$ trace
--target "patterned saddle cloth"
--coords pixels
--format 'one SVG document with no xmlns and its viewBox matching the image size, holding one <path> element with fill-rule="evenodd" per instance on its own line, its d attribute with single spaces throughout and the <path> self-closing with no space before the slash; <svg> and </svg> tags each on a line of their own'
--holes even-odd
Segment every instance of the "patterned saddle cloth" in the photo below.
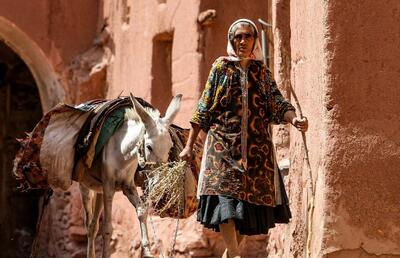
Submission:
<svg viewBox="0 0 400 258">
<path fill-rule="evenodd" d="M 87 167 L 91 167 L 94 161 L 104 146 L 107 141 L 112 135 L 122 124 L 124 117 L 125 109 L 132 106 L 129 97 L 124 97 L 112 100 L 94 100 L 75 107 L 61 103 L 45 114 L 32 131 L 23 139 L 19 140 L 21 146 L 15 157 L 14 162 L 13 174 L 19 183 L 19 190 L 40 189 L 46 189 L 50 188 L 48 180 L 49 172 L 46 168 L 42 166 L 41 161 L 46 160 L 51 163 L 53 159 L 49 158 L 42 158 L 50 154 L 57 157 L 59 153 L 66 154 L 63 161 L 64 165 L 62 168 L 66 168 L 72 171 L 63 171 L 67 182 L 62 182 L 60 188 L 65 190 L 72 182 L 72 173 L 76 162 L 82 159 Z M 58 116 L 66 113 L 70 113 L 79 118 L 83 122 L 75 123 L 75 127 L 68 129 L 77 136 L 68 139 L 67 146 L 61 146 L 52 144 L 58 148 L 53 154 L 51 148 L 46 149 L 46 152 L 42 151 L 42 144 L 51 141 L 46 139 L 46 130 L 53 125 L 52 121 Z M 174 144 L 169 155 L 169 161 L 179 161 L 178 156 L 181 150 L 177 146 L 184 146 L 189 134 L 189 129 L 184 129 L 174 125 L 170 125 L 170 133 Z M 203 146 L 202 142 L 198 140 L 195 145 L 195 158 L 193 164 L 191 164 L 192 171 L 197 181 L 201 158 L 201 154 Z M 141 105 L 145 107 L 153 108 L 149 103 L 140 98 L 136 98 Z M 59 123 L 58 128 L 63 133 L 64 126 Z M 50 164 L 51 170 L 58 171 L 57 167 Z M 141 173 L 137 173 L 138 176 L 137 181 L 141 181 L 140 178 Z M 142 166 L 139 171 L 144 169 Z"/>
</svg>

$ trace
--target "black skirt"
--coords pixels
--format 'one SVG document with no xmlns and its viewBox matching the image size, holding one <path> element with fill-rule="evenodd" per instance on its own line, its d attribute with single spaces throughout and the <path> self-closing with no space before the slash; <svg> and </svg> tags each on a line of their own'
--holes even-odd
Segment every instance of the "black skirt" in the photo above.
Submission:
<svg viewBox="0 0 400 258">
<path fill-rule="evenodd" d="M 291 213 L 288 204 L 288 199 L 284 187 L 282 178 L 280 178 L 281 183 L 280 184 L 283 204 L 275 207 L 254 204 L 241 200 L 226 196 L 216 195 L 204 195 L 200 196 L 197 216 L 197 220 L 206 227 L 218 232 L 219 232 L 219 224 L 223 223 L 227 223 L 228 219 L 233 219 L 237 229 L 241 235 L 250 235 L 267 234 L 269 229 L 274 227 L 276 223 L 288 223 L 291 217 Z"/>
</svg>

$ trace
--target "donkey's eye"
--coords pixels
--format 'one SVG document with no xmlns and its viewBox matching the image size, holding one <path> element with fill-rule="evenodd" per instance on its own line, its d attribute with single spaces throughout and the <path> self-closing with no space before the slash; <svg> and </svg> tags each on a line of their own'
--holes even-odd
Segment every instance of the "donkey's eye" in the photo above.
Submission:
<svg viewBox="0 0 400 258">
<path fill-rule="evenodd" d="M 149 151 L 153 151 L 152 147 L 150 145 L 146 145 L 146 147 Z"/>
</svg>

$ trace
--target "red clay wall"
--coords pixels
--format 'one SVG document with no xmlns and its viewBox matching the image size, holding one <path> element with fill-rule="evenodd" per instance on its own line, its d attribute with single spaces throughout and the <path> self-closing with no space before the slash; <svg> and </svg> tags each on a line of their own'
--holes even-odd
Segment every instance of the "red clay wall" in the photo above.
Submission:
<svg viewBox="0 0 400 258">
<path fill-rule="evenodd" d="M 309 118 L 309 130 L 306 134 L 307 144 L 310 156 L 310 162 L 314 180 L 318 177 L 315 214 L 320 218 L 321 201 L 323 200 L 324 187 L 323 183 L 325 171 L 324 162 L 327 154 L 325 150 L 325 136 L 327 120 L 324 113 L 324 95 L 326 91 L 326 72 L 325 27 L 326 3 L 319 1 L 299 0 L 301 1 L 290 1 L 290 52 L 291 66 L 290 70 L 291 84 L 298 98 L 303 114 Z M 286 229 L 286 238 L 284 244 L 284 257 L 304 257 L 305 253 L 306 235 L 307 184 L 308 172 L 306 168 L 302 137 L 299 132 L 291 127 L 290 142 L 290 169 L 288 179 L 288 184 L 291 207 L 293 214 L 293 219 Z M 320 229 L 323 225 L 323 219 L 314 221 L 310 232 L 315 239 L 320 239 L 322 233 Z"/>
<path fill-rule="evenodd" d="M 170 1 L 105 1 L 104 8 L 104 16 L 108 17 L 110 30 L 114 43 L 113 56 L 107 79 L 109 90 L 107 96 L 111 98 L 121 94 L 126 95 L 131 92 L 152 102 L 163 112 L 173 96 L 179 93 L 183 94 L 183 105 L 181 111 L 176 120 L 178 124 L 188 125 L 186 117 L 192 112 L 192 107 L 197 99 L 197 94 L 193 89 L 198 85 L 200 76 L 198 70 L 201 57 L 197 50 L 198 33 L 197 22 L 197 17 L 199 9 L 199 2 L 194 0 L 182 1 L 172 0 Z M 164 51 L 163 46 L 153 47 L 153 43 L 158 42 L 169 42 L 170 51 Z M 170 72 L 168 77 L 159 72 Z M 152 91 L 152 85 L 157 88 L 157 92 Z M 165 59 L 170 59 L 167 63 Z"/>
<path fill-rule="evenodd" d="M 400 135 L 398 131 L 400 124 L 398 117 L 400 93 L 399 85 L 400 81 L 399 61 L 400 57 L 400 2 L 395 0 L 387 1 L 337 1 L 329 3 L 328 22 L 329 26 L 328 31 L 329 39 L 327 49 L 330 53 L 327 71 L 329 78 L 325 111 L 330 121 L 327 128 L 327 152 L 330 158 L 326 161 L 326 184 L 327 190 L 326 199 L 327 215 L 324 238 L 324 252 L 329 257 L 355 257 L 359 255 L 365 257 L 387 257 L 400 257 L 400 203 L 398 199 L 400 188 L 398 184 L 400 180 Z"/>
<path fill-rule="evenodd" d="M 315 210 L 310 232 L 312 237 L 311 248 L 312 257 L 400 257 L 400 245 L 399 222 L 400 206 L 397 201 L 400 191 L 397 185 L 399 178 L 400 153 L 398 128 L 400 123 L 395 117 L 399 110 L 397 104 L 400 94 L 398 87 L 399 81 L 399 59 L 400 31 L 398 26 L 400 19 L 400 5 L 398 1 L 303 1 L 291 1 L 290 14 L 291 36 L 291 82 L 297 92 L 303 111 L 310 119 L 310 129 L 307 136 L 312 171 L 316 186 Z M 291 206 L 295 216 L 284 235 L 285 257 L 303 257 L 306 240 L 305 220 L 306 202 L 305 192 L 307 169 L 302 159 L 305 153 L 301 149 L 301 136 L 292 130 L 291 135 L 291 170 L 289 178 Z"/>
<path fill-rule="evenodd" d="M 98 18 L 98 1 L 94 0 L 83 1 L 77 0 L 61 1 L 63 0 L 33 0 L 29 1 L 19 0 L 0 0 L 1 11 L 1 15 L 12 22 L 27 34 L 31 39 L 37 43 L 55 67 L 59 65 L 68 64 L 77 56 L 89 48 L 96 35 Z"/>
</svg>

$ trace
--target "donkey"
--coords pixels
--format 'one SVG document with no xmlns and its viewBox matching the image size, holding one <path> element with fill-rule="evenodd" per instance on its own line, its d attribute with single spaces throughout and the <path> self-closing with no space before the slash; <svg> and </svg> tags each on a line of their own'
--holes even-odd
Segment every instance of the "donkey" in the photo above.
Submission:
<svg viewBox="0 0 400 258">
<path fill-rule="evenodd" d="M 103 228 L 102 234 L 103 242 L 102 257 L 106 258 L 110 256 L 110 243 L 112 231 L 111 216 L 113 198 L 116 191 L 123 191 L 124 194 L 136 209 L 140 224 L 141 236 L 141 242 L 143 257 L 153 257 L 151 253 L 148 238 L 148 234 L 146 224 L 147 212 L 138 194 L 134 180 L 135 176 L 135 172 L 138 166 L 138 144 L 144 140 L 145 154 L 145 159 L 149 162 L 161 163 L 168 161 L 168 155 L 173 143 L 168 130 L 168 127 L 172 122 L 179 110 L 182 95 L 180 94 L 173 98 L 167 109 L 165 117 L 161 118 L 158 110 L 146 109 L 131 95 L 131 99 L 134 108 L 126 113 L 123 126 L 111 137 L 102 150 L 101 159 L 95 162 L 91 169 L 87 169 L 80 160 L 78 163 L 77 168 L 82 176 L 79 180 L 79 184 L 85 213 L 85 224 L 88 234 L 87 258 L 95 258 L 95 240 L 99 227 L 99 217 L 104 207 Z M 101 180 L 96 180 L 94 175 L 100 175 Z"/>
</svg>

